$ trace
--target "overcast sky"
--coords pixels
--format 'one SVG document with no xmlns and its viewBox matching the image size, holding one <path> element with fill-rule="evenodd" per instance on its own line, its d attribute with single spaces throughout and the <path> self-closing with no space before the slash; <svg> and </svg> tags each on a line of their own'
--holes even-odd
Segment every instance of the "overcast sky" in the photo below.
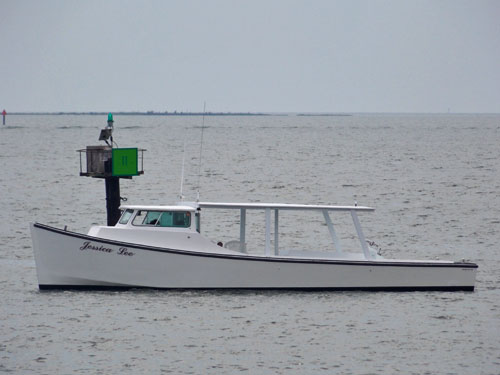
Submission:
<svg viewBox="0 0 500 375">
<path fill-rule="evenodd" d="M 500 1 L 294 1 L 288 0 L 134 1 L 112 0 L 82 1 L 46 1 L 0 0 L 0 51 L 1 61 L 0 106 L 8 111 L 202 111 L 204 101 L 208 111 L 255 112 L 494 112 L 500 113 Z"/>
</svg>

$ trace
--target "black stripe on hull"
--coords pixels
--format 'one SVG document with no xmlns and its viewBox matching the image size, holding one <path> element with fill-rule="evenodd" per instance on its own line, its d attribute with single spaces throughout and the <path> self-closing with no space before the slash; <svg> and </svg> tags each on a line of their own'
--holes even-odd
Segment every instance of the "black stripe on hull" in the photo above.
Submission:
<svg viewBox="0 0 500 375">
<path fill-rule="evenodd" d="M 340 291 L 370 291 L 393 292 L 429 291 L 465 291 L 474 292 L 474 286 L 417 286 L 411 287 L 407 286 L 403 287 L 319 287 L 305 287 L 301 288 L 297 287 L 267 287 L 257 288 L 253 287 L 249 288 L 233 288 L 229 287 L 219 288 L 159 288 L 151 287 L 129 286 L 75 285 L 40 284 L 39 289 L 43 291 L 48 290 L 72 290 L 95 291 L 123 291 L 135 289 L 148 290 L 183 291 L 230 291 L 270 291 L 274 290 L 287 291 Z"/>
</svg>

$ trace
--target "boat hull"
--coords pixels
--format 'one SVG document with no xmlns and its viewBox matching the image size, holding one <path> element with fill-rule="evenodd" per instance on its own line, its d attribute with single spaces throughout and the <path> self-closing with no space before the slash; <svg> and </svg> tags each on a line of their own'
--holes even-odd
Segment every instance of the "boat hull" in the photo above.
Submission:
<svg viewBox="0 0 500 375">
<path fill-rule="evenodd" d="M 31 224 L 31 228 L 38 280 L 40 289 L 105 289 L 128 288 L 191 289 L 274 289 L 345 290 L 356 289 L 381 290 L 474 290 L 477 265 L 472 263 L 447 263 L 412 261 L 383 261 L 316 259 L 219 254 L 146 246 L 104 239 L 66 231 L 39 224 Z"/>
</svg>

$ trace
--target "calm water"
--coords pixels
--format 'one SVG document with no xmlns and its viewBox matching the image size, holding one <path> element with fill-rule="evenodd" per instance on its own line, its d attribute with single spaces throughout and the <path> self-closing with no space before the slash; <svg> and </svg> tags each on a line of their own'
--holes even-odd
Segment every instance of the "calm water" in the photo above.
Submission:
<svg viewBox="0 0 500 375">
<path fill-rule="evenodd" d="M 126 374 L 149 373 L 197 374 L 396 374 L 500 374 L 500 168 L 500 115 L 357 115 L 349 117 L 205 117 L 201 188 L 202 201 L 252 201 L 345 204 L 357 203 L 377 207 L 376 213 L 361 216 L 367 237 L 379 243 L 386 257 L 464 259 L 479 263 L 477 290 L 472 293 L 416 292 L 412 293 L 322 292 L 313 293 L 269 292 L 176 292 L 148 291 L 110 292 L 38 292 L 28 224 L 32 220 L 85 233 L 92 223 L 105 224 L 105 197 L 103 181 L 79 176 L 78 149 L 98 143 L 99 129 L 105 126 L 106 116 L 8 116 L 6 127 L 0 127 L 0 296 L 0 371 L 27 374 Z M 120 147 L 146 147 L 144 175 L 121 183 L 122 193 L 131 204 L 165 204 L 178 200 L 184 139 L 186 143 L 186 167 L 184 193 L 190 200 L 196 196 L 201 117 L 169 117 L 115 116 L 115 139 Z M 292 220 L 283 240 L 290 246 L 306 242 L 326 246 L 329 237 L 324 226 L 305 227 Z M 237 229 L 231 224 L 232 216 L 206 216 L 202 228 L 212 233 L 214 239 L 225 241 L 237 238 Z M 258 215 L 249 219 L 257 249 L 262 237 L 258 231 L 264 219 Z"/>
</svg>

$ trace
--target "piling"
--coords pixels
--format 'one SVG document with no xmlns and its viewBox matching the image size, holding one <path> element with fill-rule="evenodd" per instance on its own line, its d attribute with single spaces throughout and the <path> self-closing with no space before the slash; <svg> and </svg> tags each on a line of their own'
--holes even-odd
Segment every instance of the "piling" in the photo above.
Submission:
<svg viewBox="0 0 500 375">
<path fill-rule="evenodd" d="M 107 220 L 107 226 L 114 226 L 118 221 L 121 215 L 121 212 L 119 208 L 121 204 L 120 189 L 120 183 L 118 177 L 106 177 L 105 180 L 106 198 Z"/>
</svg>

